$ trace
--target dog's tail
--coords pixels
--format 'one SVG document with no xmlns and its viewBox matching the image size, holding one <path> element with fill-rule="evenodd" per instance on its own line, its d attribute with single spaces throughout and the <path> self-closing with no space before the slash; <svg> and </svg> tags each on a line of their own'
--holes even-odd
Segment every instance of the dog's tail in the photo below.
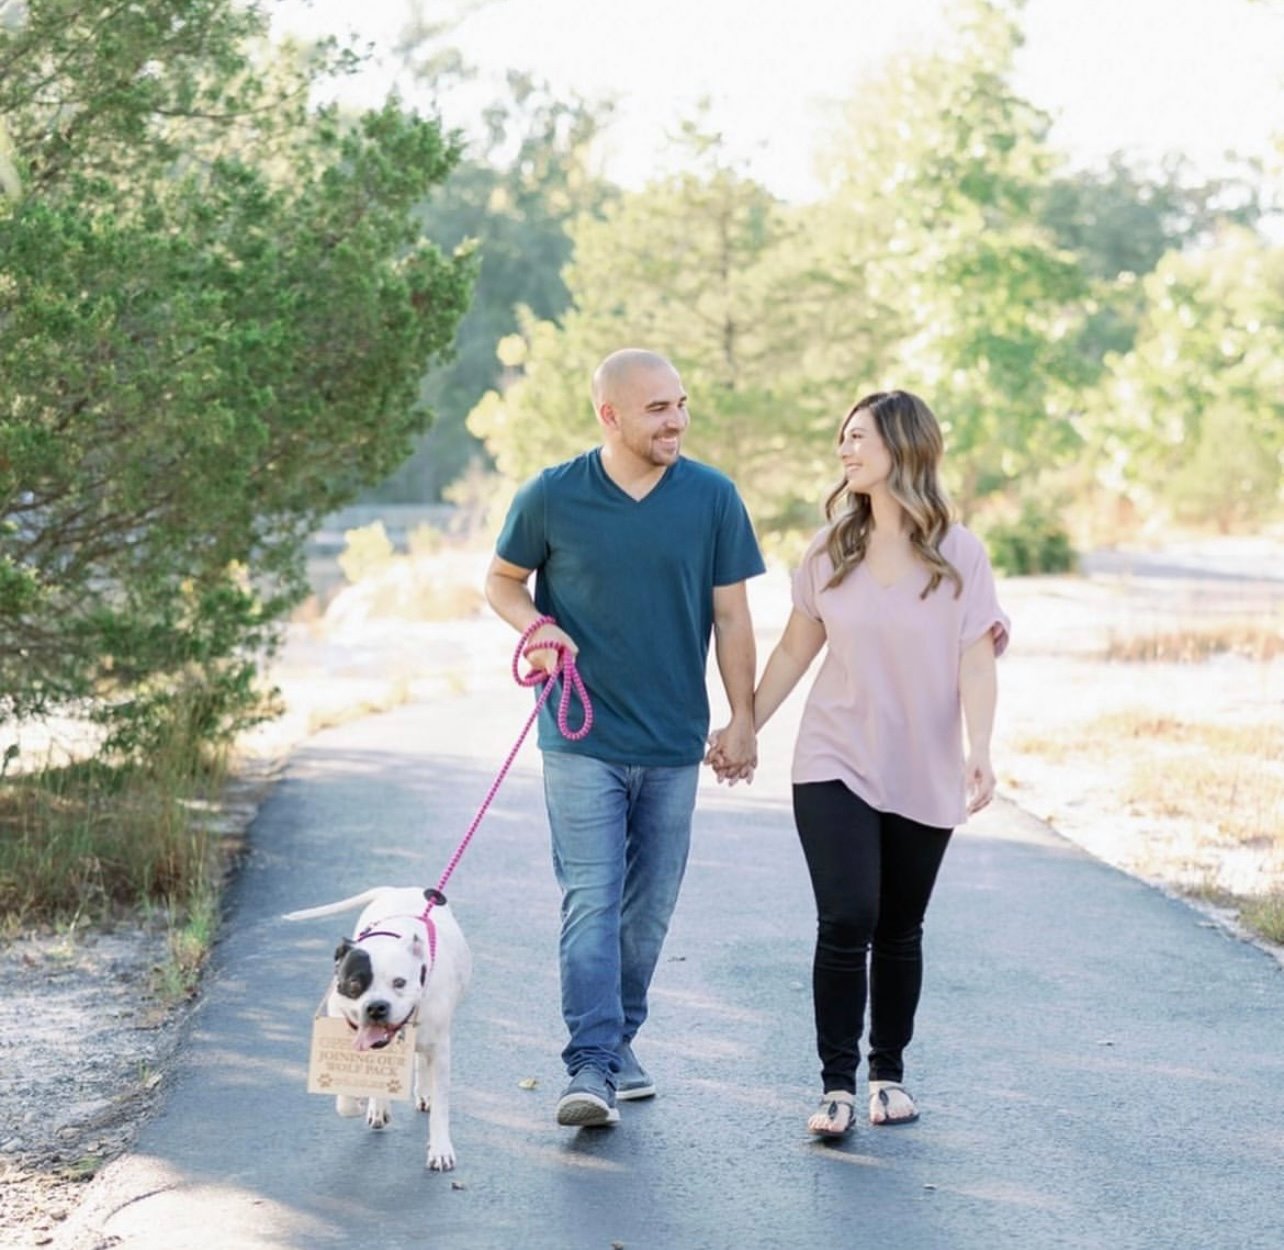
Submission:
<svg viewBox="0 0 1284 1250">
<path fill-rule="evenodd" d="M 376 887 L 354 896 L 335 902 L 306 909 L 294 911 L 283 915 L 282 919 L 289 921 L 300 921 L 342 913 L 372 903 L 385 891 L 386 887 Z"/>
</svg>

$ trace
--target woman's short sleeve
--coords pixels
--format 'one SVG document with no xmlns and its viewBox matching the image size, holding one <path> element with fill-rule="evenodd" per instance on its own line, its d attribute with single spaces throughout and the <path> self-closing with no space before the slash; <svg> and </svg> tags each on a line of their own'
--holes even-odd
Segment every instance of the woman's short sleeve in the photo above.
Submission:
<svg viewBox="0 0 1284 1250">
<path fill-rule="evenodd" d="M 832 567 L 824 550 L 824 545 L 828 530 L 822 530 L 812 541 L 794 573 L 792 580 L 792 602 L 795 609 L 813 621 L 821 621 L 817 600 L 822 585 L 829 577 Z"/>
<path fill-rule="evenodd" d="M 995 655 L 1000 656 L 1006 650 L 1010 636 L 1010 620 L 999 605 L 994 575 L 984 545 L 979 539 L 972 537 L 974 551 L 970 560 L 963 562 L 969 566 L 960 569 L 964 582 L 962 594 L 964 600 L 960 644 L 960 650 L 964 650 L 988 632 L 993 635 Z"/>
</svg>

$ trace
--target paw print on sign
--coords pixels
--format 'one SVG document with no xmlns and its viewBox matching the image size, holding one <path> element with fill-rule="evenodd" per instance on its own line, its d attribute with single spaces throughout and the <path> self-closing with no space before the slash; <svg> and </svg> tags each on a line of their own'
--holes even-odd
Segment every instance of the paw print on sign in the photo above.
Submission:
<svg viewBox="0 0 1284 1250">
<path fill-rule="evenodd" d="M 395 1096 L 401 1092 L 403 1087 L 399 1078 L 392 1078 L 388 1084 L 388 1093 Z"/>
<path fill-rule="evenodd" d="M 332 1084 L 332 1077 L 328 1074 L 322 1074 L 317 1081 L 322 1090 L 328 1090 Z"/>
</svg>

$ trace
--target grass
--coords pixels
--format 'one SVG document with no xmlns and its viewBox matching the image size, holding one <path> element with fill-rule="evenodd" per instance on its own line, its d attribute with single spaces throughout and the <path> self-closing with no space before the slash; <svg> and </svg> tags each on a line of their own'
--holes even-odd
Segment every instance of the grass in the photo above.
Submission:
<svg viewBox="0 0 1284 1250">
<path fill-rule="evenodd" d="M 225 848 L 207 831 L 200 811 L 219 791 L 226 777 L 226 758 L 177 743 L 145 763 L 74 762 L 0 779 L 0 921 L 6 934 L 42 927 L 73 932 L 87 925 L 109 924 L 123 917 L 163 915 L 169 932 L 170 962 L 158 988 L 174 998 L 189 995 L 214 935 Z"/>
<path fill-rule="evenodd" d="M 373 715 L 385 713 L 408 703 L 413 696 L 412 685 L 409 678 L 403 676 L 392 679 L 378 694 L 351 702 L 337 704 L 313 710 L 308 717 L 308 733 L 313 734 Z"/>
<path fill-rule="evenodd" d="M 1161 817 L 1199 822 L 1210 834 L 1214 831 L 1226 844 L 1250 847 L 1268 847 L 1277 844 L 1284 850 L 1284 777 L 1265 768 L 1261 761 L 1242 757 L 1184 754 L 1177 770 L 1171 762 L 1143 759 L 1133 766 L 1123 795 L 1130 806 Z"/>
<path fill-rule="evenodd" d="M 1016 742 L 1017 749 L 1066 766 L 1110 752 L 1122 761 L 1120 801 L 1135 815 L 1177 822 L 1187 829 L 1215 864 L 1218 852 L 1236 849 L 1255 851 L 1284 865 L 1284 726 L 1276 723 L 1234 724 L 1183 719 L 1160 713 L 1139 710 L 1105 714 L 1053 736 L 1030 736 Z M 1284 889 L 1259 897 L 1233 896 L 1218 881 L 1215 869 L 1200 883 L 1181 886 L 1189 896 L 1237 909 L 1244 925 L 1269 941 L 1284 942 Z"/>
<path fill-rule="evenodd" d="M 1199 663 L 1219 654 L 1237 654 L 1253 660 L 1265 662 L 1284 654 L 1284 630 L 1261 621 L 1229 621 L 1205 626 L 1180 628 L 1110 638 L 1102 657 L 1112 661 L 1137 662 L 1172 662 Z"/>
<path fill-rule="evenodd" d="M 1284 888 L 1263 897 L 1243 901 L 1241 907 L 1241 919 L 1244 924 L 1255 932 L 1273 942 L 1284 945 Z"/>
</svg>

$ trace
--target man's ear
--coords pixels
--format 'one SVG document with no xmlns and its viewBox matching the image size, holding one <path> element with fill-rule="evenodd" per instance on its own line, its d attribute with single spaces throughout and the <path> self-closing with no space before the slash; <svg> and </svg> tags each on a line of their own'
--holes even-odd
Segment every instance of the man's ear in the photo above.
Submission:
<svg viewBox="0 0 1284 1250">
<path fill-rule="evenodd" d="M 597 407 L 597 415 L 600 423 L 604 428 L 614 430 L 619 428 L 619 419 L 617 411 L 609 401 L 604 401 Z"/>
</svg>

